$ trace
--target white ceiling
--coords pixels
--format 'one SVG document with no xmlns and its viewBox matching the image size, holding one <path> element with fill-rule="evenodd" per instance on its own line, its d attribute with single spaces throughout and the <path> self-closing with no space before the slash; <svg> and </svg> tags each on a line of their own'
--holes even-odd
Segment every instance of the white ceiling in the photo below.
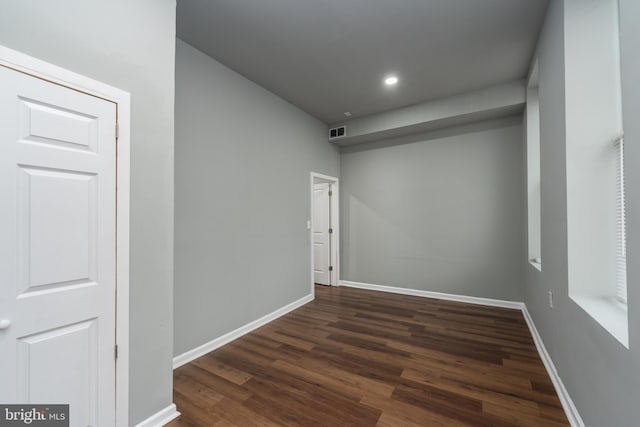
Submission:
<svg viewBox="0 0 640 427">
<path fill-rule="evenodd" d="M 351 111 L 353 118 L 389 110 L 525 77 L 549 0 L 178 0 L 177 36 L 234 70 L 327 123 L 344 121 L 344 111 Z M 396 88 L 390 90 L 382 85 L 382 78 L 392 71 L 401 79 Z"/>
</svg>

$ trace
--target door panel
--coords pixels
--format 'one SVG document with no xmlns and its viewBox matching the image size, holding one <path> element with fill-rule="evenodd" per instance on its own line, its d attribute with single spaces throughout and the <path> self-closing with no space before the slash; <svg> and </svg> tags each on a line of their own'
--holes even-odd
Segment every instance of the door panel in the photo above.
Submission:
<svg viewBox="0 0 640 427">
<path fill-rule="evenodd" d="M 21 142 L 49 144 L 71 149 L 89 150 L 94 151 L 97 144 L 97 118 L 70 111 L 54 106 L 40 103 L 34 100 L 22 98 L 20 104 Z"/>
<path fill-rule="evenodd" d="M 19 167 L 19 193 L 24 204 L 18 208 L 23 219 L 17 240 L 25 242 L 20 267 L 25 291 L 45 286 L 59 286 L 80 281 L 88 282 L 95 278 L 95 272 L 97 203 L 96 196 L 97 178 L 95 174 L 87 174 L 70 171 Z M 54 259 L 50 254 L 58 254 Z"/>
<path fill-rule="evenodd" d="M 70 411 L 74 420 L 86 420 L 86 425 L 96 425 L 98 402 L 97 352 L 98 332 L 96 318 L 78 324 L 65 326 L 19 339 L 18 344 L 18 395 L 23 402 L 49 402 L 51 389 L 55 388 L 57 396 L 70 406 Z M 56 360 L 56 369 L 51 369 L 51 360 Z M 69 352 L 68 348 L 73 348 L 75 352 Z"/>
<path fill-rule="evenodd" d="M 0 66 L 0 192 L 3 196 L 0 212 L 0 318 L 10 320 L 10 327 L 0 331 L 0 399 L 3 403 L 70 404 L 70 426 L 115 426 L 115 346 L 116 166 L 116 104 Z"/>
</svg>

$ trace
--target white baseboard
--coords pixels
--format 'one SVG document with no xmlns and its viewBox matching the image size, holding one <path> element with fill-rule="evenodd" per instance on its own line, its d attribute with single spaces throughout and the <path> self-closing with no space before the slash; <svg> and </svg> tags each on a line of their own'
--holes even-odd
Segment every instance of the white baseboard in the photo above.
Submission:
<svg viewBox="0 0 640 427">
<path fill-rule="evenodd" d="M 314 296 L 310 294 L 260 318 L 232 331 L 195 348 L 179 355 L 173 358 L 173 370 L 224 345 L 262 326 L 288 313 L 313 300 Z"/>
<path fill-rule="evenodd" d="M 557 394 L 561 402 L 563 408 L 572 427 L 585 427 L 585 425 L 560 377 L 550 356 L 548 353 L 526 306 L 524 304 L 522 311 L 526 322 L 529 328 L 540 356 L 551 379 Z"/>
<path fill-rule="evenodd" d="M 452 294 L 413 289 L 357 282 L 341 280 L 340 285 L 354 288 L 378 291 L 407 295 L 446 300 L 481 305 L 521 310 L 523 306 L 522 302 L 509 301 Z"/>
<path fill-rule="evenodd" d="M 170 405 L 146 419 L 136 425 L 135 427 L 162 427 L 164 426 L 179 416 L 180 416 L 180 412 L 177 411 L 176 405 L 172 403 Z"/>
</svg>

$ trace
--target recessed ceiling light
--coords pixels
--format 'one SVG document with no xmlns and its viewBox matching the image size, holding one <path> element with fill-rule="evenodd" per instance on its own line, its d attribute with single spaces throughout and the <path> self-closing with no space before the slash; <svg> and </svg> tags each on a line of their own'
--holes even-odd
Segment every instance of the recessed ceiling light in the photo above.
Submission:
<svg viewBox="0 0 640 427">
<path fill-rule="evenodd" d="M 344 114 L 346 117 L 350 117 L 352 115 L 351 113 L 347 111 L 348 112 L 344 112 Z"/>
<path fill-rule="evenodd" d="M 385 85 L 389 86 L 393 86 L 397 84 L 399 80 L 398 81 L 398 77 L 394 75 L 389 75 L 391 76 L 387 76 L 384 80 Z"/>
</svg>

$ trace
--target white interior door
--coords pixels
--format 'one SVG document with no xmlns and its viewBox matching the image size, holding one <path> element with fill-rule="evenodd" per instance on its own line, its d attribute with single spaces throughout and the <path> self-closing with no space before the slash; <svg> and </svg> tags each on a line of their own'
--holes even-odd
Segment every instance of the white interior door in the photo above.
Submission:
<svg viewBox="0 0 640 427">
<path fill-rule="evenodd" d="M 116 104 L 79 92 L 0 66 L 0 232 L 0 403 L 70 404 L 70 426 L 115 426 L 115 346 L 116 164 Z"/>
<path fill-rule="evenodd" d="M 327 183 L 314 184 L 313 238 L 314 258 L 314 282 L 318 284 L 331 285 L 330 266 L 331 257 L 330 236 L 329 232 L 330 226 L 330 201 L 329 197 L 330 185 Z"/>
</svg>

